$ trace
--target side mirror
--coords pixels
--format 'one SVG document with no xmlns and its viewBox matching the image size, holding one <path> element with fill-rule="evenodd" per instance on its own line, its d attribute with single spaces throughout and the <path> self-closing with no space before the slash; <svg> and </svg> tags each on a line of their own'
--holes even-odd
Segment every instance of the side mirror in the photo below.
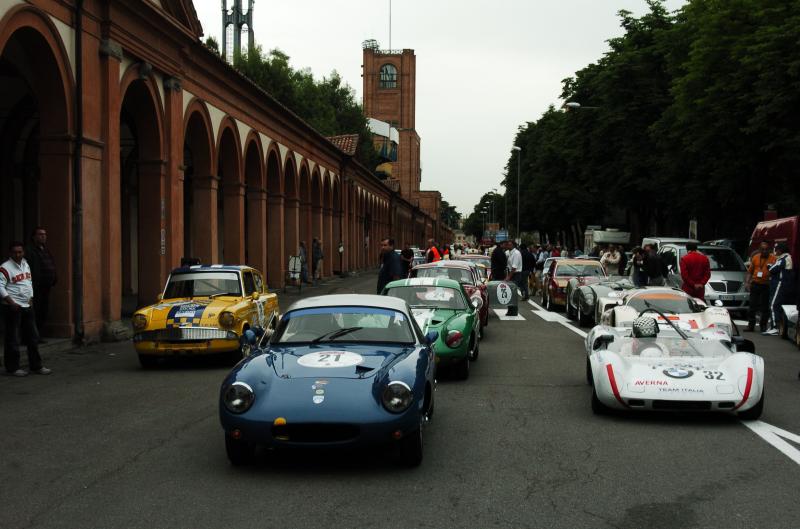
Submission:
<svg viewBox="0 0 800 529">
<path fill-rule="evenodd" d="M 483 305 L 483 301 L 481 297 L 476 297 L 474 298 L 473 298 L 471 303 L 473 307 L 477 310 L 481 309 Z"/>
<path fill-rule="evenodd" d="M 742 352 L 755 353 L 755 346 L 753 342 L 740 336 L 732 336 L 732 341 L 736 348 L 737 352 Z"/>
<path fill-rule="evenodd" d="M 163 294 L 161 293 L 157 295 L 157 301 L 162 301 L 164 298 Z"/>
<path fill-rule="evenodd" d="M 592 347 L 595 351 L 607 346 L 615 340 L 614 336 L 609 334 L 605 334 L 597 337 L 594 341 Z"/>
<path fill-rule="evenodd" d="M 435 330 L 431 330 L 433 331 L 429 331 L 425 336 L 425 339 L 428 345 L 433 345 L 431 344 L 435 343 L 439 336 L 439 332 Z"/>
</svg>

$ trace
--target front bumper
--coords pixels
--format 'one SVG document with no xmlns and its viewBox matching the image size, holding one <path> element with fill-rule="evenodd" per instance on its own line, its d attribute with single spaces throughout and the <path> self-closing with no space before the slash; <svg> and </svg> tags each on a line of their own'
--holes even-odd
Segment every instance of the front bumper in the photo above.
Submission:
<svg viewBox="0 0 800 529">
<path fill-rule="evenodd" d="M 706 303 L 710 306 L 714 306 L 715 302 L 719 299 L 722 303 L 722 307 L 734 311 L 740 310 L 744 311 L 749 309 L 749 292 L 723 293 L 714 291 L 708 292 L 708 291 L 704 294 Z"/>
<path fill-rule="evenodd" d="M 217 354 L 233 351 L 240 347 L 240 339 L 237 333 L 214 328 L 196 328 L 179 328 L 144 331 L 135 334 L 133 339 L 134 347 L 139 354 L 158 356 Z"/>
</svg>

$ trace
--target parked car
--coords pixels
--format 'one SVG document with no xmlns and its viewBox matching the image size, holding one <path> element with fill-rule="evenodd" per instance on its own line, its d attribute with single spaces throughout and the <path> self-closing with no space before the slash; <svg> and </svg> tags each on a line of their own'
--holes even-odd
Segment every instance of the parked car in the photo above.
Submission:
<svg viewBox="0 0 800 529">
<path fill-rule="evenodd" d="M 567 288 L 569 280 L 575 277 L 580 284 L 603 281 L 607 278 L 604 268 L 598 261 L 583 259 L 573 259 L 561 258 L 552 262 L 542 285 L 542 305 L 547 310 L 555 310 L 559 307 L 565 308 L 567 304 Z"/>
<path fill-rule="evenodd" d="M 616 277 L 594 283 L 579 285 L 576 277 L 568 282 L 567 305 L 567 316 L 578 321 L 580 326 L 590 326 L 600 322 L 600 317 L 604 311 L 618 304 L 618 300 L 623 296 L 626 291 L 637 288 L 629 279 Z"/>
<path fill-rule="evenodd" d="M 745 261 L 749 259 L 748 248 L 749 243 L 745 240 L 739 239 L 722 238 L 724 239 L 717 239 L 703 242 L 703 245 L 708 246 L 721 246 L 733 249 Z"/>
<path fill-rule="evenodd" d="M 598 415 L 612 409 L 631 411 L 712 412 L 735 414 L 741 419 L 752 420 L 758 419 L 762 413 L 764 404 L 764 359 L 754 353 L 754 343 L 737 336 L 733 338 L 719 330 L 686 331 L 675 325 L 660 328 L 653 317 L 660 316 L 667 321 L 669 315 L 648 309 L 639 314 L 631 328 L 619 329 L 600 325 L 592 329 L 586 339 L 586 378 L 592 388 L 591 408 Z"/>
<path fill-rule="evenodd" d="M 449 279 L 416 278 L 390 282 L 384 289 L 383 294 L 404 300 L 408 304 L 417 323 L 424 335 L 435 330 L 439 336 L 433 347 L 438 364 L 453 367 L 458 378 L 464 380 L 469 377 L 470 363 L 478 360 L 480 344 L 480 324 L 479 309 L 482 302 L 480 296 L 470 299 L 460 282 Z"/>
<path fill-rule="evenodd" d="M 178 268 L 172 271 L 156 304 L 138 310 L 132 317 L 134 332 L 133 343 L 141 364 L 145 368 L 153 367 L 159 358 L 179 355 L 228 354 L 235 362 L 247 356 L 252 348 L 244 339 L 244 332 L 250 328 L 273 329 L 278 319 L 278 302 L 276 294 L 268 292 L 262 274 L 257 270 L 247 266 L 197 265 Z"/>
<path fill-rule="evenodd" d="M 744 263 L 735 251 L 723 246 L 699 246 L 698 250 L 709 258 L 711 273 L 711 277 L 705 288 L 704 301 L 710 305 L 716 305 L 718 301 L 724 307 L 731 311 L 743 313 L 749 309 L 749 294 L 744 285 L 747 273 Z M 668 284 L 680 288 L 682 284 L 682 280 L 680 272 L 680 259 L 687 253 L 686 246 L 671 243 L 663 245 L 658 252 L 669 270 Z"/>
<path fill-rule="evenodd" d="M 645 245 L 650 244 L 654 245 L 656 250 L 660 250 L 661 246 L 665 244 L 673 244 L 684 245 L 689 242 L 694 242 L 699 244 L 698 240 L 689 238 L 667 237 L 659 237 L 643 237 L 641 246 L 643 249 Z"/>
<path fill-rule="evenodd" d="M 779 331 L 781 336 L 794 342 L 796 346 L 800 349 L 800 318 L 798 318 L 798 305 L 783 305 L 782 307 L 786 316 L 786 319 L 779 322 Z"/>
<path fill-rule="evenodd" d="M 423 428 L 434 411 L 435 363 L 431 345 L 439 336 L 434 332 L 424 336 L 404 300 L 388 296 L 362 295 L 331 295 L 304 299 L 293 304 L 282 317 L 276 331 L 265 348 L 258 349 L 229 373 L 220 387 L 219 410 L 228 458 L 234 466 L 251 463 L 258 445 L 270 448 L 331 448 L 372 445 L 398 446 L 403 464 L 417 466 L 423 458 Z"/>
<path fill-rule="evenodd" d="M 470 298 L 480 297 L 481 301 L 480 314 L 482 337 L 489 322 L 489 307 L 488 290 L 476 265 L 469 262 L 453 260 L 444 260 L 433 263 L 428 263 L 416 266 L 412 269 L 410 274 L 411 278 L 446 278 L 453 279 L 461 283 Z"/>
</svg>

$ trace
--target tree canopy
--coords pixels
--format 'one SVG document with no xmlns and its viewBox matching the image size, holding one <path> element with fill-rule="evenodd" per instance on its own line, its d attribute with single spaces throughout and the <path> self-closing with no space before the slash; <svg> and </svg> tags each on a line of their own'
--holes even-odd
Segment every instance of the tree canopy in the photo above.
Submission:
<svg viewBox="0 0 800 529">
<path fill-rule="evenodd" d="M 513 143 L 523 150 L 510 152 L 504 184 L 509 191 L 509 219 L 516 219 L 516 178 L 520 178 L 521 230 L 538 230 L 552 234 L 589 224 L 628 228 L 637 236 L 651 233 L 686 235 L 690 218 L 698 220 L 701 238 L 727 237 L 746 238 L 766 207 L 773 204 L 781 215 L 797 214 L 800 195 L 797 176 L 800 135 L 800 3 L 777 0 L 692 0 L 676 13 L 668 13 L 661 0 L 647 0 L 649 11 L 638 19 L 625 10 L 619 13 L 624 35 L 609 41 L 610 51 L 563 82 L 562 99 L 582 106 L 564 111 L 551 107 L 537 121 L 521 126 Z M 517 155 L 522 169 L 517 175 Z"/>
</svg>

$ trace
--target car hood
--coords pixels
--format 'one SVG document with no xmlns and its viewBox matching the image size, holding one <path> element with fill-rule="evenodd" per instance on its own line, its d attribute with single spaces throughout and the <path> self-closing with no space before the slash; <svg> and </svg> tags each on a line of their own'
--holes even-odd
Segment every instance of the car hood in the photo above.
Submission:
<svg viewBox="0 0 800 529">
<path fill-rule="evenodd" d="M 412 308 L 412 313 L 420 329 L 425 333 L 431 330 L 437 330 L 444 327 L 448 322 L 459 314 L 459 311 L 452 309 L 430 308 Z"/>
<path fill-rule="evenodd" d="M 358 345 L 343 343 L 325 343 L 325 344 L 283 347 L 274 345 L 270 347 L 271 358 L 268 362 L 278 376 L 284 379 L 305 378 L 342 378 L 359 379 L 370 378 L 387 369 L 399 359 L 404 357 L 414 351 L 416 346 L 412 345 L 404 346 L 400 345 L 394 346 L 376 344 Z"/>
<path fill-rule="evenodd" d="M 711 271 L 710 276 L 710 281 L 739 281 L 744 282 L 746 277 L 746 272 L 742 271 Z"/>
<path fill-rule="evenodd" d="M 150 324 L 184 323 L 188 325 L 201 325 L 201 319 L 217 318 L 220 313 L 230 306 L 238 302 L 240 298 L 223 297 L 219 298 L 172 299 L 163 301 L 144 310 L 149 313 Z"/>
<path fill-rule="evenodd" d="M 675 398 L 674 394 L 684 398 L 700 397 L 721 394 L 739 395 L 738 387 L 740 381 L 734 366 L 727 365 L 725 357 L 706 358 L 702 357 L 660 358 L 628 358 L 623 359 L 622 390 L 632 397 L 638 394 L 643 398 Z"/>
</svg>

